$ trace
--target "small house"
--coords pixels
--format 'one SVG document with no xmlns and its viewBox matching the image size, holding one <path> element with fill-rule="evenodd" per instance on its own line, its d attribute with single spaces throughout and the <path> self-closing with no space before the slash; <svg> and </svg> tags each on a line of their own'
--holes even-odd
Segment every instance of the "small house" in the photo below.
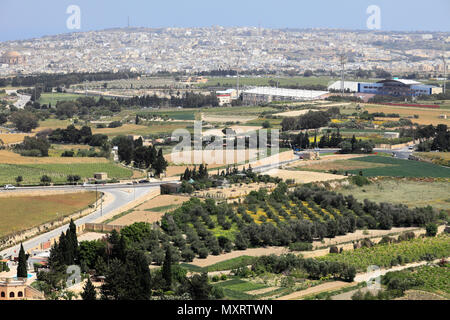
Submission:
<svg viewBox="0 0 450 320">
<path fill-rule="evenodd" d="M 99 180 L 107 180 L 108 178 L 108 177 L 107 173 L 101 172 L 99 173 L 94 173 L 94 179 Z"/>
<path fill-rule="evenodd" d="M 163 194 L 175 194 L 180 192 L 181 190 L 181 184 L 173 183 L 169 183 L 165 184 L 161 184 L 160 187 L 160 193 Z"/>
</svg>

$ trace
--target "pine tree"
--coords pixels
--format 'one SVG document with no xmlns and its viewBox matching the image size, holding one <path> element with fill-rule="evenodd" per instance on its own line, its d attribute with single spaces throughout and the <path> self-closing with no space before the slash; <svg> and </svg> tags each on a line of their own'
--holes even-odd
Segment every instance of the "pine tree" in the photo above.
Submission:
<svg viewBox="0 0 450 320">
<path fill-rule="evenodd" d="M 96 300 L 96 292 L 95 288 L 92 283 L 89 277 L 88 280 L 83 289 L 85 290 L 81 293 L 82 300 Z"/>
<path fill-rule="evenodd" d="M 169 245 L 166 249 L 165 259 L 162 268 L 162 276 L 165 281 L 166 289 L 169 290 L 171 289 L 172 281 L 172 263 L 171 250 Z"/>
<path fill-rule="evenodd" d="M 27 257 L 24 250 L 23 246 L 21 243 L 18 260 L 17 275 L 18 278 L 27 278 L 28 275 L 27 270 Z"/>
</svg>

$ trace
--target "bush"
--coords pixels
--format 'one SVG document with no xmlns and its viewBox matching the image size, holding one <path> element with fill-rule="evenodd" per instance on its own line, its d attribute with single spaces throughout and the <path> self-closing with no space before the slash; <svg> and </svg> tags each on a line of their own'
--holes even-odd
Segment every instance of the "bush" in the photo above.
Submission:
<svg viewBox="0 0 450 320">
<path fill-rule="evenodd" d="M 313 245 L 311 243 L 303 242 L 294 242 L 296 243 L 291 243 L 289 246 L 289 250 L 292 251 L 310 251 L 313 249 Z"/>
<path fill-rule="evenodd" d="M 437 225 L 433 223 L 430 223 L 426 225 L 426 236 L 431 237 L 435 237 L 437 234 L 438 229 Z"/>
<path fill-rule="evenodd" d="M 360 187 L 371 184 L 370 180 L 367 178 L 361 175 L 357 175 L 359 176 L 352 176 L 350 179 L 351 183 L 352 183 Z"/>
</svg>

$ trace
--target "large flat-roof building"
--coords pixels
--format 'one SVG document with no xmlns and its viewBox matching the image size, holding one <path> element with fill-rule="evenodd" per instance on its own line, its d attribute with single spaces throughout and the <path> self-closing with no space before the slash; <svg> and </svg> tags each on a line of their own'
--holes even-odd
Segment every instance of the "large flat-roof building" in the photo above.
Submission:
<svg viewBox="0 0 450 320">
<path fill-rule="evenodd" d="M 358 93 L 364 93 L 380 95 L 387 95 L 404 97 L 436 94 L 442 92 L 442 88 L 437 87 L 429 85 L 425 85 L 419 82 L 413 80 L 395 79 L 396 78 L 379 81 L 375 83 L 358 83 Z"/>
<path fill-rule="evenodd" d="M 274 101 L 304 101 L 313 100 L 324 99 L 329 92 L 327 91 L 306 90 L 290 89 L 283 88 L 263 87 L 256 87 L 256 88 L 245 90 L 243 92 L 243 102 L 247 104 L 266 103 Z"/>
</svg>

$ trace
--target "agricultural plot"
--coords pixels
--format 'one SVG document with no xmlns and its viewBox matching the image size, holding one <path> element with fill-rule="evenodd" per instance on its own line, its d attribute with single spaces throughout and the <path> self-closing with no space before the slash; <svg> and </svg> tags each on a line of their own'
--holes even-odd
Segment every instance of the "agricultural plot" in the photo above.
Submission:
<svg viewBox="0 0 450 320">
<path fill-rule="evenodd" d="M 354 266 L 360 272 L 365 272 L 370 265 L 376 265 L 380 267 L 388 268 L 395 265 L 409 263 L 424 260 L 446 258 L 450 253 L 450 236 L 444 234 L 436 237 L 426 238 L 418 238 L 398 243 L 377 245 L 370 248 L 362 248 L 351 251 L 345 251 L 339 254 L 329 254 L 325 256 L 316 258 L 320 261 L 332 261 L 346 263 Z"/>
<path fill-rule="evenodd" d="M 394 113 L 398 114 L 402 117 L 405 117 L 417 115 L 420 117 L 417 119 L 411 119 L 412 122 L 424 125 L 433 124 L 431 125 L 445 124 L 450 125 L 450 118 L 442 119 L 439 117 L 445 113 L 449 117 L 450 113 L 447 109 L 430 109 L 411 107 L 403 107 L 380 105 L 365 105 L 364 108 L 366 110 L 370 113 L 380 112 L 389 113 Z"/>
<path fill-rule="evenodd" d="M 333 79 L 329 77 L 240 77 L 240 84 L 243 86 L 273 86 L 271 81 L 278 82 L 279 87 L 288 86 L 317 85 L 321 85 L 326 86 L 331 83 Z M 207 83 L 197 85 L 201 87 L 221 86 L 226 87 L 235 87 L 236 85 L 237 78 L 229 77 L 209 77 Z"/>
<path fill-rule="evenodd" d="M 446 181 L 427 181 L 415 179 L 402 180 L 390 179 L 381 179 L 363 187 L 352 186 L 343 188 L 338 191 L 344 195 L 351 195 L 360 201 L 366 199 L 377 202 L 386 202 L 391 203 L 404 204 L 410 207 L 424 207 L 429 205 L 437 209 L 450 210 L 450 195 L 448 191 L 450 188 L 450 182 Z"/>
<path fill-rule="evenodd" d="M 360 162 L 365 162 L 371 164 L 382 164 L 385 166 L 365 169 L 362 169 L 363 175 L 368 177 L 379 176 L 409 177 L 417 177 L 450 178 L 450 169 L 429 163 L 415 161 L 403 160 L 393 158 L 378 156 L 369 156 L 355 159 Z M 359 174 L 360 170 L 356 169 L 348 170 L 351 174 Z M 350 163 L 355 160 L 349 160 Z"/>
<path fill-rule="evenodd" d="M 450 169 L 430 163 L 397 159 L 389 157 L 377 156 L 367 156 L 352 159 L 342 160 L 331 162 L 313 164 L 306 166 L 302 166 L 300 170 L 307 170 L 323 172 L 332 170 L 336 170 L 337 172 L 342 174 L 346 172 L 353 174 L 359 174 L 362 170 L 363 175 L 369 177 L 381 176 L 404 177 L 422 177 L 445 178 L 450 178 Z"/>
<path fill-rule="evenodd" d="M 265 284 L 259 283 L 249 280 L 244 280 L 236 278 L 215 284 L 215 286 L 222 288 L 224 293 L 225 297 L 232 300 L 255 300 L 281 293 L 287 290 L 287 288 L 273 287 Z"/>
<path fill-rule="evenodd" d="M 400 275 L 409 279 L 414 280 L 413 281 L 421 284 L 413 288 L 415 290 L 421 290 L 434 293 L 450 298 L 450 265 L 446 264 L 445 266 L 429 265 L 431 266 L 423 266 L 415 268 L 411 268 L 404 270 L 395 272 Z"/>
<path fill-rule="evenodd" d="M 58 101 L 68 101 L 75 100 L 81 97 L 83 97 L 84 96 L 79 94 L 61 93 L 41 93 L 41 94 L 40 98 L 38 102 L 41 104 L 47 104 L 47 106 L 50 102 L 52 106 L 55 106 Z"/>
<path fill-rule="evenodd" d="M 99 172 L 106 172 L 109 179 L 115 178 L 118 179 L 126 179 L 131 177 L 133 173 L 132 170 L 118 166 L 109 162 L 98 162 L 96 163 L 86 163 L 32 164 L 0 164 L 0 184 L 16 184 L 15 180 L 17 176 L 22 176 L 23 180 L 22 184 L 39 184 L 42 176 L 46 175 L 51 178 L 53 183 L 67 183 L 67 175 L 79 175 L 82 179 L 93 178 L 94 173 Z"/>
<path fill-rule="evenodd" d="M 189 126 L 192 126 L 192 123 L 186 122 L 154 122 L 147 126 L 143 125 L 125 124 L 120 127 L 114 128 L 92 128 L 93 134 L 104 134 L 110 137 L 121 135 L 139 135 L 146 136 L 150 135 L 167 134 L 171 134 L 174 130 L 179 129 L 185 129 Z"/>
<path fill-rule="evenodd" d="M 8 234 L 28 229 L 54 220 L 59 219 L 86 208 L 96 200 L 96 192 L 79 192 L 77 193 L 66 193 L 41 196 L 22 196 L 0 197 L 0 238 Z"/>
</svg>

